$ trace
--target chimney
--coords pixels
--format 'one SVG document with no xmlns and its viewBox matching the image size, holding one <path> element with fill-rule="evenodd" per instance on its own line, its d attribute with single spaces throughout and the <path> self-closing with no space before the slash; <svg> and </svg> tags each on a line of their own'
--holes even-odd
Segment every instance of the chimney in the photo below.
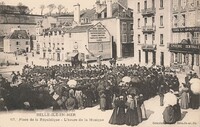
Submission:
<svg viewBox="0 0 200 127">
<path fill-rule="evenodd" d="M 74 6 L 74 21 L 78 24 L 80 24 L 80 4 L 79 3 L 75 5 Z"/>
<path fill-rule="evenodd" d="M 107 0 L 107 15 L 108 19 L 110 17 L 112 17 L 112 0 Z"/>
<path fill-rule="evenodd" d="M 95 6 L 96 8 L 96 12 L 99 13 L 100 11 L 100 7 L 101 9 L 100 5 L 101 7 L 100 0 L 96 0 Z"/>
</svg>

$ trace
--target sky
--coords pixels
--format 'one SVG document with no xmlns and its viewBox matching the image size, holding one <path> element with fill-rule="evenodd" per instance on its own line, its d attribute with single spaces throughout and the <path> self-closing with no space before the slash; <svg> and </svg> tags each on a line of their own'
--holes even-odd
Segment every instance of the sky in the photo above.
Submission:
<svg viewBox="0 0 200 127">
<path fill-rule="evenodd" d="M 95 4 L 96 0 L 0 0 L 0 2 L 4 1 L 6 5 L 18 5 L 19 1 L 20 2 L 24 5 L 28 6 L 30 8 L 28 9 L 33 9 L 32 13 L 35 14 L 40 14 L 41 12 L 39 7 L 41 6 L 39 5 L 44 5 L 46 6 L 50 4 L 55 4 L 57 7 L 60 3 L 61 4 L 66 7 L 68 12 L 72 12 L 73 10 L 73 5 L 77 4 L 78 2 L 80 5 L 81 10 L 84 9 L 88 8 L 89 9 L 93 8 L 93 7 Z M 44 13 L 47 13 L 48 12 L 48 8 L 45 8 L 44 11 Z M 132 0 L 128 0 L 129 2 L 129 8 Z M 56 8 L 53 12 L 53 13 L 58 11 Z M 64 12 L 64 9 L 63 10 Z"/>
<path fill-rule="evenodd" d="M 55 4 L 57 7 L 60 3 L 61 4 L 66 7 L 69 12 L 73 11 L 73 5 L 77 4 L 78 3 L 80 4 L 80 8 L 82 9 L 89 8 L 87 9 L 93 8 L 93 4 L 94 5 L 96 0 L 0 0 L 0 2 L 4 1 L 6 5 L 18 5 L 19 1 L 20 2 L 24 5 L 28 6 L 30 10 L 31 9 L 33 8 L 35 9 L 31 12 L 34 14 L 40 14 L 40 8 L 39 10 L 40 5 L 44 5 L 46 6 L 50 4 Z M 43 13 L 48 12 L 48 8 L 47 7 L 44 11 L 45 12 Z M 53 11 L 55 12 L 58 10 L 56 9 Z"/>
</svg>

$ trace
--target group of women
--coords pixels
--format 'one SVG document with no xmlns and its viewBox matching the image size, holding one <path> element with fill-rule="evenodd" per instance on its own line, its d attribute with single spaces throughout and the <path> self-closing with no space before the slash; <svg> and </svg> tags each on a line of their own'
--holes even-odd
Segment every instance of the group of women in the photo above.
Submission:
<svg viewBox="0 0 200 127">
<path fill-rule="evenodd" d="M 176 75 L 165 73 L 165 68 L 160 66 L 147 68 L 147 67 L 136 65 L 125 66 L 124 64 L 117 64 L 112 66 L 102 65 L 89 65 L 86 67 L 82 66 L 77 68 L 67 64 L 63 65 L 57 65 L 48 67 L 38 66 L 33 66 L 33 67 L 26 65 L 23 69 L 21 74 L 13 72 L 11 75 L 11 83 L 1 76 L 0 85 L 1 89 L 0 94 L 4 101 L 2 101 L 8 110 L 23 109 L 30 110 L 52 108 L 55 110 L 66 110 L 83 109 L 88 107 L 92 107 L 99 104 L 102 111 L 113 109 L 113 113 L 109 121 L 110 124 L 124 125 L 123 124 L 134 126 L 140 123 L 147 118 L 144 103 L 144 101 L 159 94 L 165 94 L 171 89 L 175 91 L 179 90 L 179 81 Z M 71 87 L 68 83 L 71 79 L 76 81 L 75 87 Z M 187 88 L 181 90 L 181 94 L 184 98 L 186 94 Z M 124 76 L 130 77 L 132 81 L 122 81 Z M 182 108 L 188 108 L 188 105 L 184 103 L 182 98 L 181 105 Z M 160 89 L 162 86 L 162 93 Z"/>
</svg>

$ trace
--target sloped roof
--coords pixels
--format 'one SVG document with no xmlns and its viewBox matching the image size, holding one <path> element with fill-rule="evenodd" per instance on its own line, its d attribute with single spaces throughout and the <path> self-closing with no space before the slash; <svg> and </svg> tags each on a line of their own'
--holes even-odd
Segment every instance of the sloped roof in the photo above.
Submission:
<svg viewBox="0 0 200 127">
<path fill-rule="evenodd" d="M 119 8 L 124 9 L 126 11 L 133 11 L 133 9 L 127 8 L 126 8 L 119 3 L 120 2 L 114 2 L 116 3 L 112 3 L 112 13 L 113 17 L 116 17 L 120 14 L 118 13 L 122 11 L 120 10 L 119 9 Z M 107 7 L 103 10 L 101 11 L 103 12 L 107 12 Z M 126 16 L 130 17 L 130 16 L 126 14 Z"/>
<path fill-rule="evenodd" d="M 29 36 L 27 32 L 25 31 L 27 30 L 13 30 L 15 31 L 6 37 L 8 39 L 29 39 Z"/>
<path fill-rule="evenodd" d="M 94 8 L 90 9 L 87 9 L 85 12 L 81 17 L 82 18 L 93 18 L 96 12 L 96 9 Z"/>
<path fill-rule="evenodd" d="M 69 33 L 76 33 L 85 32 L 94 25 L 82 25 L 80 26 L 76 26 L 70 30 L 66 32 Z"/>
</svg>

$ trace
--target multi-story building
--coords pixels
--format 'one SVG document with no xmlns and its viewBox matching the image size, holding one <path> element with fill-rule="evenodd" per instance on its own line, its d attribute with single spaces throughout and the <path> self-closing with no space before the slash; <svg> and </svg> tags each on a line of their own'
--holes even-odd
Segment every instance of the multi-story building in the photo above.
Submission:
<svg viewBox="0 0 200 127">
<path fill-rule="evenodd" d="M 9 36 L 12 33 L 10 33 L 12 30 L 13 29 L 20 27 L 21 29 L 26 30 L 29 35 L 36 35 L 35 26 L 37 22 L 42 20 L 42 16 L 40 15 L 36 15 L 30 14 L 29 10 L 27 6 L 18 6 L 4 5 L 0 5 L 0 31 L 3 36 L 1 37 L 0 38 L 0 40 L 3 38 L 2 37 Z M 3 41 L 1 41 L 0 42 L 0 51 L 4 51 L 2 49 L 4 48 Z M 31 50 L 32 48 L 32 44 L 31 45 Z M 30 42 L 32 43 L 32 41 Z"/>
<path fill-rule="evenodd" d="M 13 29 L 10 35 L 6 36 L 4 39 L 4 52 L 10 53 L 14 53 L 16 51 L 20 50 L 24 50 L 26 52 L 30 52 L 30 37 L 26 30 L 15 29 L 15 30 Z"/>
<path fill-rule="evenodd" d="M 102 59 L 106 59 L 114 57 L 114 58 L 119 57 L 129 57 L 134 55 L 133 36 L 133 18 L 132 9 L 128 8 L 126 0 L 125 1 L 115 0 L 109 0 L 101 2 L 98 0 L 96 2 L 96 7 L 91 9 L 87 9 L 83 14 L 80 10 L 80 5 L 78 4 L 74 6 L 74 20 L 68 28 L 71 27 L 71 29 L 63 32 L 64 39 L 64 43 L 65 47 L 63 48 L 65 53 L 60 55 L 55 55 L 56 57 L 52 57 L 52 49 L 50 55 L 47 55 L 47 48 L 49 48 L 49 43 L 55 43 L 51 40 L 54 38 L 54 34 L 49 34 L 50 30 L 57 29 L 59 24 L 54 25 L 57 27 L 49 25 L 50 29 L 46 32 L 44 37 L 42 33 L 45 28 L 40 25 L 36 28 L 38 36 L 40 40 L 36 39 L 36 44 L 35 49 L 41 49 L 41 58 L 50 58 L 56 60 L 68 60 L 71 53 L 74 49 L 73 45 L 78 45 L 79 49 L 80 59 L 85 60 L 95 60 L 97 56 L 101 55 Z M 92 29 L 98 29 L 105 32 L 92 32 L 96 35 L 91 35 Z M 90 39 L 94 36 L 97 37 L 94 39 Z M 58 38 L 54 40 L 58 42 Z M 97 39 L 99 38 L 106 38 L 104 39 Z M 100 28 L 94 28 L 98 26 Z M 55 30 L 53 33 L 57 33 Z M 63 56 L 57 58 L 57 56 Z M 97 50 L 93 50 L 92 47 L 95 49 Z M 110 41 L 112 42 L 110 46 Z"/>
<path fill-rule="evenodd" d="M 139 63 L 143 65 L 150 65 L 154 64 L 161 65 L 169 66 L 170 65 L 170 61 L 169 59 L 170 57 L 168 49 L 168 43 L 171 42 L 171 11 L 171 5 L 172 0 L 134 0 L 133 4 L 134 12 L 134 55 L 134 61 L 135 63 Z"/>
<path fill-rule="evenodd" d="M 60 61 L 64 61 L 65 59 L 65 51 L 64 36 L 64 32 L 66 32 L 67 28 L 56 27 L 54 28 L 48 29 L 41 35 L 37 37 L 39 37 L 38 42 L 39 40 L 40 57 L 44 59 L 48 59 L 46 58 L 53 60 Z"/>
<path fill-rule="evenodd" d="M 69 60 L 76 55 L 78 55 L 79 60 L 86 61 L 92 61 L 97 60 L 98 57 L 101 57 L 101 59 L 110 59 L 112 56 L 112 48 L 111 37 L 109 31 L 105 28 L 104 24 L 103 26 L 100 22 L 94 25 L 88 24 L 90 25 L 84 25 L 76 26 L 70 30 L 66 32 L 65 36 L 64 34 L 65 40 L 66 56 L 67 60 Z"/>
<path fill-rule="evenodd" d="M 107 28 L 110 33 L 112 37 L 112 44 L 113 56 L 111 56 L 115 58 L 128 57 L 133 57 L 134 55 L 133 30 L 133 10 L 127 7 L 127 0 L 122 0 L 124 1 L 118 0 L 109 0 L 103 1 L 101 4 L 99 0 L 97 0 L 96 3 L 96 14 L 95 12 L 96 18 L 92 20 L 93 25 L 94 24 L 100 22 Z"/>
<path fill-rule="evenodd" d="M 110 34 L 106 28 L 100 23 L 94 24 L 96 25 L 90 24 L 81 24 L 80 11 L 80 5 L 78 5 L 80 4 L 74 5 L 74 21 L 75 25 L 66 27 L 67 26 L 60 27 L 56 26 L 56 27 L 51 26 L 50 28 L 45 30 L 43 33 L 39 35 L 39 39 L 38 41 L 40 45 L 40 48 L 41 58 L 55 60 L 60 61 L 68 60 L 70 61 L 72 57 L 78 56 L 79 60 L 86 61 L 96 60 L 98 56 L 101 56 L 103 60 L 104 59 L 110 59 L 112 54 L 112 47 L 111 43 Z M 42 32 L 38 30 L 38 34 Z"/>
<path fill-rule="evenodd" d="M 200 72 L 200 0 L 173 0 L 173 9 L 172 15 L 173 19 L 172 26 L 172 41 L 169 45 L 169 51 L 171 52 L 170 57 L 171 62 L 172 66 L 177 66 L 177 65 L 185 70 L 185 71 L 189 69 L 193 69 L 198 72 Z"/>
</svg>

